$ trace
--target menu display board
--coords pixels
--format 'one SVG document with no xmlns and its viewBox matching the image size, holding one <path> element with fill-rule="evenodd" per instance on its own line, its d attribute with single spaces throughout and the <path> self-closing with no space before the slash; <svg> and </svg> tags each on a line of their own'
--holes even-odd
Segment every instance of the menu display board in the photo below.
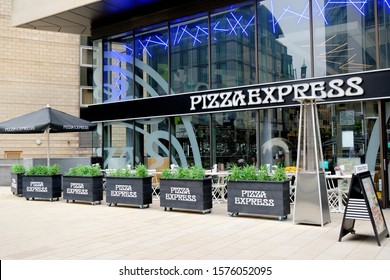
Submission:
<svg viewBox="0 0 390 280">
<path fill-rule="evenodd" d="M 362 183 L 364 188 L 368 203 L 368 205 L 370 208 L 372 215 L 378 234 L 382 233 L 386 228 L 384 218 L 382 214 L 381 210 L 376 194 L 371 177 L 364 177 L 366 178 L 362 178 Z"/>
<path fill-rule="evenodd" d="M 361 173 L 353 174 L 351 181 L 351 184 L 348 197 L 348 202 L 346 206 L 339 236 L 339 241 L 341 241 L 342 237 L 349 233 L 355 234 L 354 226 L 355 224 L 355 220 L 370 220 L 373 228 L 378 245 L 381 246 L 380 239 L 384 237 L 389 237 L 389 232 L 384 218 L 383 213 L 376 194 L 373 181 L 369 170 Z"/>
</svg>

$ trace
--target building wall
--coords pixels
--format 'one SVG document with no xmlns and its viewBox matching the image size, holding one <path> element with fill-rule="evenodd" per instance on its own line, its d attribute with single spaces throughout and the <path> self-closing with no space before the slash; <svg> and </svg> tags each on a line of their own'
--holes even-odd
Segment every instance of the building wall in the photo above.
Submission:
<svg viewBox="0 0 390 280">
<path fill-rule="evenodd" d="M 79 81 L 80 69 L 79 55 L 80 39 L 79 35 L 57 33 L 12 27 L 11 18 L 12 0 L 0 0 L 0 121 L 4 121 L 49 105 L 57 110 L 61 110 L 73 115 L 79 116 Z M 47 134 L 16 135 L 8 134 L 1 134 L 0 139 L 0 158 L 4 158 L 7 151 L 22 151 L 21 156 L 27 158 L 46 157 L 47 149 Z M 56 135 L 52 134 L 50 138 L 51 157 L 74 157 L 90 153 L 92 149 L 79 150 L 78 145 L 79 137 L 78 133 L 63 133 Z"/>
<path fill-rule="evenodd" d="M 13 16 L 12 21 L 13 25 L 18 25 L 26 23 L 35 20 L 40 19 L 62 12 L 78 7 L 86 5 L 95 2 L 102 2 L 95 0 L 46 0 L 13 0 Z"/>
</svg>

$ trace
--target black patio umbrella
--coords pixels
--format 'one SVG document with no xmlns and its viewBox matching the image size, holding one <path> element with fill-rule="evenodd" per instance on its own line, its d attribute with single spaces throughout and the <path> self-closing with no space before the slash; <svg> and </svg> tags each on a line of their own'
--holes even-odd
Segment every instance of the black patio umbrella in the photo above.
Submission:
<svg viewBox="0 0 390 280">
<path fill-rule="evenodd" d="M 50 133 L 77 132 L 91 131 L 96 129 L 97 125 L 88 121 L 54 109 L 48 106 L 39 110 L 20 116 L 0 123 L 0 134 L 27 134 L 47 132 L 48 137 L 47 154 L 47 164 L 50 165 Z"/>
</svg>

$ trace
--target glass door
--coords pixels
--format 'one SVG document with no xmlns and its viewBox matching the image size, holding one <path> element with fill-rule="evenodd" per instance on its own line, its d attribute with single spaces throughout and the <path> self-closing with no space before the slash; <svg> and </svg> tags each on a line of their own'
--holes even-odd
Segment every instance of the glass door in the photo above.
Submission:
<svg viewBox="0 0 390 280">
<path fill-rule="evenodd" d="M 382 204 L 383 208 L 385 208 L 389 207 L 390 203 L 389 199 L 390 189 L 390 101 L 385 101 L 385 114 L 383 114 L 385 117 L 383 123 L 385 123 L 385 130 L 384 132 L 386 141 L 385 141 L 383 146 L 384 152 L 384 159 L 383 159 L 386 170 L 384 170 L 384 180 L 382 180 L 378 186 L 378 198 L 382 200 Z"/>
</svg>

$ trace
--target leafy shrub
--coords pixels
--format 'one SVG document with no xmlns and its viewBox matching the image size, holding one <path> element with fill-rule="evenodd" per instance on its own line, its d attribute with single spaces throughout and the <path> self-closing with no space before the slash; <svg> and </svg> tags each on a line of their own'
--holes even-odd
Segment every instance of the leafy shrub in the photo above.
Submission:
<svg viewBox="0 0 390 280">
<path fill-rule="evenodd" d="M 241 167 L 236 166 L 238 165 L 233 165 L 230 171 L 230 173 L 228 179 L 234 181 L 242 180 Z"/>
<path fill-rule="evenodd" d="M 180 167 L 176 170 L 169 169 L 167 168 L 162 170 L 162 178 L 165 179 L 203 179 L 205 176 L 205 170 L 200 166 L 198 166 L 194 165 L 196 166 L 186 167 Z"/>
<path fill-rule="evenodd" d="M 176 178 L 181 179 L 190 179 L 192 177 L 191 174 L 190 169 L 186 167 L 179 167 L 176 172 Z"/>
<path fill-rule="evenodd" d="M 135 176 L 139 178 L 141 178 L 148 177 L 149 175 L 149 174 L 148 170 L 146 166 L 142 164 L 139 164 L 135 166 Z"/>
<path fill-rule="evenodd" d="M 170 179 L 175 177 L 175 175 L 173 171 L 174 170 L 168 169 L 170 168 L 166 168 L 162 170 L 161 178 L 162 177 L 164 179 Z"/>
<path fill-rule="evenodd" d="M 261 164 L 258 174 L 258 180 L 263 181 L 268 181 L 272 180 L 272 176 L 269 174 L 268 167 L 267 165 L 263 164 L 262 166 Z"/>
<path fill-rule="evenodd" d="M 249 165 L 251 166 L 246 166 L 242 167 L 242 177 L 246 180 L 257 180 L 258 178 L 258 173 L 255 166 Z"/>
<path fill-rule="evenodd" d="M 264 164 L 257 170 L 255 166 L 248 166 L 240 167 L 236 165 L 233 166 L 227 180 L 236 181 L 252 180 L 261 181 L 283 181 L 287 180 L 285 169 L 281 166 L 279 166 L 275 169 L 274 174 L 269 174 L 267 165 Z"/>
<path fill-rule="evenodd" d="M 245 166 L 241 167 L 236 165 L 234 165 L 231 170 L 231 172 L 228 178 L 228 179 L 233 181 L 244 180 L 258 180 L 258 171 L 257 171 L 255 166 L 249 165 L 251 166 Z"/>
<path fill-rule="evenodd" d="M 26 171 L 26 169 L 23 164 L 22 164 L 16 163 L 18 164 L 13 164 L 11 167 L 11 172 L 15 174 L 24 174 Z"/>
<path fill-rule="evenodd" d="M 119 168 L 114 171 L 109 173 L 108 176 L 113 177 L 127 177 L 144 178 L 150 176 L 147 167 L 143 164 L 139 164 L 137 165 L 136 165 L 134 170 L 131 169 L 127 167 L 125 169 L 121 168 Z"/>
<path fill-rule="evenodd" d="M 190 174 L 193 180 L 194 179 L 201 179 L 205 177 L 205 169 L 200 166 L 195 165 L 195 166 L 190 167 Z"/>
<path fill-rule="evenodd" d="M 132 170 L 126 167 L 125 169 L 121 168 L 119 168 L 114 171 L 110 171 L 107 175 L 107 176 L 114 177 L 134 177 L 134 173 L 130 171 Z"/>
<path fill-rule="evenodd" d="M 57 175 L 61 174 L 61 168 L 59 164 L 56 164 L 52 165 L 48 165 L 50 166 L 44 165 L 34 165 L 27 169 L 25 173 L 27 175 Z"/>
<path fill-rule="evenodd" d="M 278 165 L 275 169 L 273 175 L 273 180 L 276 181 L 285 181 L 287 178 L 286 172 L 284 167 L 280 165 Z"/>
<path fill-rule="evenodd" d="M 102 175 L 100 166 L 99 164 L 87 165 L 81 165 L 81 164 L 69 169 L 69 171 L 63 176 L 100 176 Z"/>
</svg>

